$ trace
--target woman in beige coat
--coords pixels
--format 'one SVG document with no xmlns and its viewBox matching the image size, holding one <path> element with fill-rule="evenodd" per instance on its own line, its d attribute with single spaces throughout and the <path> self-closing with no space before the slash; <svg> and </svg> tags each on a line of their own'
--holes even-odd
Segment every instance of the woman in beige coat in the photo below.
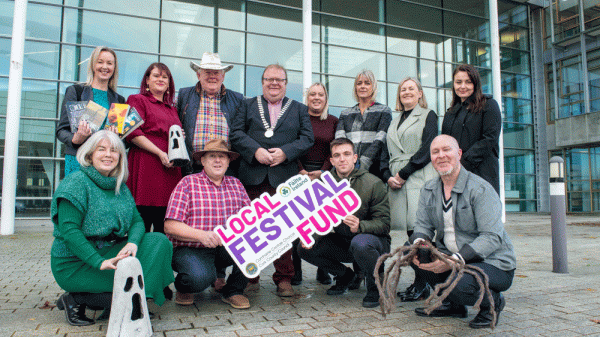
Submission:
<svg viewBox="0 0 600 337">
<path fill-rule="evenodd" d="M 392 121 L 387 132 L 386 143 L 382 156 L 381 164 L 384 181 L 387 181 L 389 188 L 390 217 L 392 229 L 406 230 L 408 237 L 412 236 L 418 203 L 420 191 L 425 182 L 438 176 L 431 164 L 429 148 L 432 141 L 438 134 L 437 114 L 432 110 L 427 109 L 427 103 L 420 83 L 416 78 L 407 77 L 398 86 L 396 110 L 401 114 Z M 428 287 L 415 279 L 415 283 L 404 292 L 399 294 L 403 301 L 412 301 L 417 300 L 428 294 Z"/>
</svg>

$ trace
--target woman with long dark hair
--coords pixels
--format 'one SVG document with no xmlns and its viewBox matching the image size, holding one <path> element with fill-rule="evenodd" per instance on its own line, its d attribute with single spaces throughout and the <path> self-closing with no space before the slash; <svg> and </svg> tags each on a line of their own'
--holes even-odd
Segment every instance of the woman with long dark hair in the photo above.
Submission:
<svg viewBox="0 0 600 337">
<path fill-rule="evenodd" d="M 127 141 L 133 144 L 128 153 L 130 179 L 126 182 L 135 199 L 138 210 L 144 220 L 146 231 L 150 231 L 152 225 L 155 232 L 164 233 L 164 218 L 170 195 L 182 176 L 180 168 L 173 166 L 168 157 L 169 128 L 175 124 L 181 126 L 177 111 L 173 104 L 173 99 L 175 92 L 174 82 L 169 68 L 164 63 L 154 63 L 149 66 L 144 75 L 140 87 L 140 93 L 129 96 L 127 103 L 136 109 L 145 122 L 127 137 Z"/>
<path fill-rule="evenodd" d="M 442 125 L 442 134 L 453 136 L 458 142 L 463 153 L 461 163 L 467 170 L 478 175 L 490 183 L 499 194 L 499 138 L 502 126 L 502 120 L 498 103 L 489 95 L 483 95 L 481 87 L 481 78 L 476 68 L 470 65 L 460 65 L 453 71 L 453 97 L 451 105 L 444 117 Z"/>
</svg>

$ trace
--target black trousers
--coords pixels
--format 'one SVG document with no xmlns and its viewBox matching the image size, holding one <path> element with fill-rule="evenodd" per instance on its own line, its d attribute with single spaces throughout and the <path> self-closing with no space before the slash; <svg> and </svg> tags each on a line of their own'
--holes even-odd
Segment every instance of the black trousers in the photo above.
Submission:
<svg viewBox="0 0 600 337">
<path fill-rule="evenodd" d="M 489 287 L 495 303 L 498 303 L 499 297 L 499 293 L 508 290 L 512 284 L 514 276 L 514 270 L 506 271 L 500 269 L 487 263 L 481 262 L 477 263 L 469 263 L 468 265 L 476 266 L 482 269 L 484 273 L 488 276 L 489 282 Z M 464 273 L 464 275 L 459 281 L 457 285 L 446 299 L 454 304 L 472 306 L 477 301 L 479 294 L 479 285 L 474 276 Z M 412 265 L 415 270 L 416 279 L 424 280 L 432 286 L 442 283 L 449 277 L 450 271 L 438 274 L 420 269 Z M 481 308 L 485 309 L 491 307 L 487 296 L 485 296 L 481 304 Z"/>
<path fill-rule="evenodd" d="M 159 232 L 164 234 L 164 219 L 166 212 L 167 207 L 153 206 L 145 206 L 137 205 L 138 212 L 139 212 L 145 224 L 146 232 L 150 232 L 153 225 L 153 232 Z"/>
<path fill-rule="evenodd" d="M 341 262 L 356 262 L 364 273 L 366 281 L 367 289 L 371 290 L 376 288 L 373 274 L 377 260 L 381 255 L 390 251 L 390 243 L 388 239 L 370 234 L 361 233 L 351 238 L 340 235 L 336 233 L 329 233 L 317 241 L 311 249 L 305 249 L 299 244 L 298 251 L 300 257 L 310 263 L 335 276 L 342 276 L 346 271 L 346 266 Z"/>
</svg>

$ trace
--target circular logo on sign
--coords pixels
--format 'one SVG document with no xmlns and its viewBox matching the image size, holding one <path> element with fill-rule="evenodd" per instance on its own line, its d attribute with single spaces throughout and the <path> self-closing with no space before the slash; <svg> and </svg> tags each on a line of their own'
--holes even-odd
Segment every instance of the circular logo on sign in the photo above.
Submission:
<svg viewBox="0 0 600 337">
<path fill-rule="evenodd" d="M 258 272 L 258 268 L 256 264 L 254 263 L 250 263 L 246 266 L 246 270 L 249 275 L 252 275 Z"/>
<path fill-rule="evenodd" d="M 291 189 L 287 186 L 283 186 L 279 188 L 279 194 L 284 197 L 287 197 L 291 195 Z"/>
</svg>

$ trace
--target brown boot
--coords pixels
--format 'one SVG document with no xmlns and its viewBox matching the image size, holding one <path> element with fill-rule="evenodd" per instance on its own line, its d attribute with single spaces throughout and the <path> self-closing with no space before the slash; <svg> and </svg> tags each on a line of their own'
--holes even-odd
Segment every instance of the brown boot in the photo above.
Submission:
<svg viewBox="0 0 600 337">
<path fill-rule="evenodd" d="M 277 295 L 281 297 L 290 297 L 294 296 L 294 291 L 290 282 L 291 281 L 282 281 L 278 283 L 277 288 Z"/>
</svg>

